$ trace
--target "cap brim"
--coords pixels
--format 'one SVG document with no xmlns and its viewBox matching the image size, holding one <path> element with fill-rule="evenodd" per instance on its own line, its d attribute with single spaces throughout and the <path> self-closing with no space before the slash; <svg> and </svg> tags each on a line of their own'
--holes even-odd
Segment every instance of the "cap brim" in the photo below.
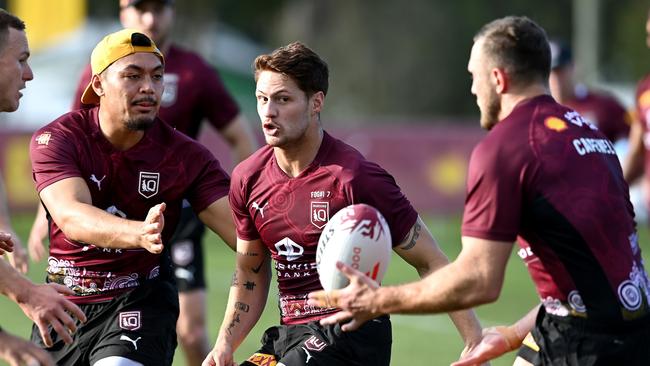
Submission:
<svg viewBox="0 0 650 366">
<path fill-rule="evenodd" d="M 97 95 L 92 87 L 91 83 L 89 82 L 81 97 L 81 102 L 84 104 L 99 104 L 99 96 Z"/>
</svg>

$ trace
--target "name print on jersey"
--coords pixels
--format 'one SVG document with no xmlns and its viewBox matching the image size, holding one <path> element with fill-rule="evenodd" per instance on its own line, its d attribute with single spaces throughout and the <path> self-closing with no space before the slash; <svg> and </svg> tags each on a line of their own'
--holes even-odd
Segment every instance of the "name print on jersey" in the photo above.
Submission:
<svg viewBox="0 0 650 366">
<path fill-rule="evenodd" d="M 160 173 L 144 172 L 141 171 L 139 176 L 138 191 L 142 196 L 146 198 L 150 198 L 157 194 L 159 185 Z"/>
</svg>

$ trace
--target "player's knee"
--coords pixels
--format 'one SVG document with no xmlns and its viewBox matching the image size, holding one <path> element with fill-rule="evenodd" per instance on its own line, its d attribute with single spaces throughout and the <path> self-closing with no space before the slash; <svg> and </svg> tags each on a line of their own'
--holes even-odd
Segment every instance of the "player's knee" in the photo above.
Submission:
<svg viewBox="0 0 650 366">
<path fill-rule="evenodd" d="M 123 357 L 115 356 L 111 356 L 109 357 L 103 358 L 94 363 L 93 366 L 145 366 L 140 363 Z"/>
</svg>

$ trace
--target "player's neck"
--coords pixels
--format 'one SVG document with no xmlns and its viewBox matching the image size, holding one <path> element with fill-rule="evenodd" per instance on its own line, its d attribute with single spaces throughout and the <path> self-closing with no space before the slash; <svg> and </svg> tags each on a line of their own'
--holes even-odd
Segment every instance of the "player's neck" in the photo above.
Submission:
<svg viewBox="0 0 650 366">
<path fill-rule="evenodd" d="M 316 156 L 320 148 L 323 138 L 323 131 L 319 124 L 316 128 L 310 128 L 306 133 L 304 137 L 299 141 L 290 145 L 281 147 L 274 147 L 274 154 L 279 167 L 290 177 L 296 177 L 312 163 Z"/>
<path fill-rule="evenodd" d="M 120 151 L 125 151 L 136 145 L 141 140 L 144 135 L 144 131 L 140 130 L 136 131 L 126 128 L 124 121 L 113 118 L 105 111 L 104 112 L 100 106 L 99 113 L 99 126 L 101 131 L 104 136 L 114 147 L 116 149 Z"/>
<path fill-rule="evenodd" d="M 543 95 L 549 94 L 549 93 L 545 85 L 541 84 L 534 84 L 509 93 L 507 93 L 502 95 L 501 104 L 501 110 L 498 117 L 500 121 L 501 120 L 505 119 L 513 110 L 518 104 L 525 100 L 531 99 L 538 96 Z"/>
</svg>

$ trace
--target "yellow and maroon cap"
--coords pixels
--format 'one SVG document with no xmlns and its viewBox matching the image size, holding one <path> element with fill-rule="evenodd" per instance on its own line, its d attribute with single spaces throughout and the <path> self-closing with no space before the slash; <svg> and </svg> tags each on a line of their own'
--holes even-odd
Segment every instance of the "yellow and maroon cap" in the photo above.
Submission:
<svg viewBox="0 0 650 366">
<path fill-rule="evenodd" d="M 99 74 L 108 68 L 114 62 L 126 56 L 139 52 L 152 53 L 159 57 L 159 58 L 164 65 L 164 58 L 161 52 L 152 40 L 144 34 L 136 30 L 130 29 L 124 29 L 105 36 L 96 46 L 92 52 L 91 57 L 91 65 L 92 75 Z M 99 97 L 91 87 L 92 79 L 87 86 L 81 98 L 81 102 L 85 104 L 99 104 Z"/>
</svg>

